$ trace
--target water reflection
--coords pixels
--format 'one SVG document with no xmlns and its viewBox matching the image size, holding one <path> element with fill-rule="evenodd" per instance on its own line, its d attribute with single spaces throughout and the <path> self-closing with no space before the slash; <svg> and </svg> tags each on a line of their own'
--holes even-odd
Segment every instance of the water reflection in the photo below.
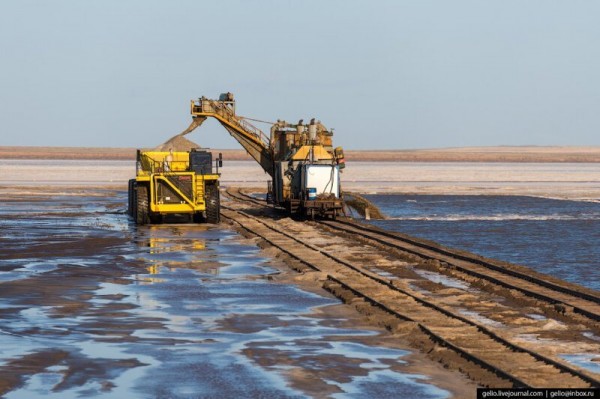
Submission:
<svg viewBox="0 0 600 399">
<path fill-rule="evenodd" d="M 88 198 L 83 197 L 76 207 L 85 215 L 55 213 L 51 218 L 7 214 L 6 231 L 27 239 L 0 241 L 15 270 L 32 270 L 15 281 L 4 280 L 0 296 L 3 317 L 0 328 L 0 373 L 18 369 L 10 362 L 26 362 L 34 367 L 18 368 L 21 381 L 2 396 L 8 398 L 138 398 L 157 397 L 182 398 L 197 397 L 309 397 L 314 385 L 328 392 L 380 397 L 374 389 L 382 378 L 394 379 L 393 389 L 419 393 L 420 397 L 445 397 L 447 393 L 435 391 L 422 378 L 403 372 L 405 352 L 378 348 L 362 342 L 376 333 L 345 327 L 345 321 L 313 315 L 314 308 L 336 304 L 337 300 L 303 291 L 293 285 L 277 283 L 263 277 L 279 272 L 267 264 L 253 243 L 243 244 L 237 234 L 221 226 L 187 225 L 134 226 L 124 214 L 109 213 L 116 203 L 125 203 L 125 193 L 113 198 L 96 197 L 87 211 Z M 25 206 L 43 209 L 44 203 L 59 208 L 74 201 L 71 196 Z M 60 240 L 34 254 L 34 249 L 56 231 Z M 98 211 L 99 219 L 110 223 L 89 223 Z"/>
</svg>

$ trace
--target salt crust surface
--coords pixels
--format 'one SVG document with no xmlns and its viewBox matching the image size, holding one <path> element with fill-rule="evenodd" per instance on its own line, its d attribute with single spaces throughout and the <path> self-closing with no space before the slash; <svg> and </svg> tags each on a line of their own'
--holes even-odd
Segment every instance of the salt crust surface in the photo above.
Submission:
<svg viewBox="0 0 600 399">
<path fill-rule="evenodd" d="M 432 162 L 353 162 L 344 169 L 341 178 L 344 190 L 365 193 L 388 193 L 458 195 L 524 195 L 581 200 L 600 201 L 600 163 L 480 163 L 476 162 L 454 163 Z M 130 161 L 100 160 L 0 160 L 0 189 L 13 191 L 18 187 L 63 186 L 126 187 L 127 181 L 135 176 L 135 164 Z M 221 185 L 226 186 L 239 186 L 264 189 L 269 178 L 256 163 L 249 161 L 225 161 L 222 169 Z"/>
</svg>

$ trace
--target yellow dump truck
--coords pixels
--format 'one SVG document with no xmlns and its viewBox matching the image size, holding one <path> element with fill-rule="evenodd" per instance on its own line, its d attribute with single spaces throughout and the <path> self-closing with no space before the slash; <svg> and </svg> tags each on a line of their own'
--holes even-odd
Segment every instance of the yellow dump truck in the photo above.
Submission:
<svg viewBox="0 0 600 399">
<path fill-rule="evenodd" d="M 128 198 L 129 202 L 128 211 L 138 225 L 162 223 L 165 217 L 173 215 L 196 222 L 220 223 L 219 169 L 222 165 L 222 157 L 220 153 L 213 171 L 213 164 L 212 155 L 210 151 L 193 149 L 185 152 L 137 150 L 136 178 L 129 181 Z"/>
</svg>

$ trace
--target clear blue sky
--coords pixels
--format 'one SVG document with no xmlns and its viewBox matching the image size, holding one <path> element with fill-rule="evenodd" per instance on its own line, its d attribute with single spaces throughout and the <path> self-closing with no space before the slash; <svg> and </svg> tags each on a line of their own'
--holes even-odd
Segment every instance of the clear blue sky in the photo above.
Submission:
<svg viewBox="0 0 600 399">
<path fill-rule="evenodd" d="M 493 145 L 600 145 L 600 1 L 446 1 L 322 1 L 261 1 L 239 0 L 216 1 L 96 0 L 4 0 L 0 2 L 0 145 L 48 145 L 149 147 L 161 143 L 189 125 L 189 100 L 200 96 L 215 97 L 226 90 L 235 93 L 240 114 L 261 119 L 294 121 L 316 117 L 336 131 L 336 144 L 351 149 L 396 149 Z M 195 143 L 215 148 L 237 148 L 237 143 L 213 121 L 189 136 Z"/>
</svg>

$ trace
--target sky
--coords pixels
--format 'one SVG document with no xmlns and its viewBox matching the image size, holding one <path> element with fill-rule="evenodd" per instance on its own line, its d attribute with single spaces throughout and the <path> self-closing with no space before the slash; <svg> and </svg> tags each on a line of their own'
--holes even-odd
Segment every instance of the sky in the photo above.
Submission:
<svg viewBox="0 0 600 399">
<path fill-rule="evenodd" d="M 506 145 L 550 145 L 599 146 L 600 138 L 600 2 L 592 0 L 465 1 L 247 0 L 208 1 L 192 0 L 0 0 L 0 145 L 123 147 L 148 147 L 160 144 L 190 125 L 189 100 L 203 96 L 214 98 L 227 91 L 235 93 L 238 114 L 267 121 L 317 118 L 335 131 L 334 144 L 349 149 L 403 149 Z M 206 148 L 240 148 L 217 122 L 209 121 L 187 137 Z M 268 133 L 269 125 L 256 124 Z"/>
</svg>

